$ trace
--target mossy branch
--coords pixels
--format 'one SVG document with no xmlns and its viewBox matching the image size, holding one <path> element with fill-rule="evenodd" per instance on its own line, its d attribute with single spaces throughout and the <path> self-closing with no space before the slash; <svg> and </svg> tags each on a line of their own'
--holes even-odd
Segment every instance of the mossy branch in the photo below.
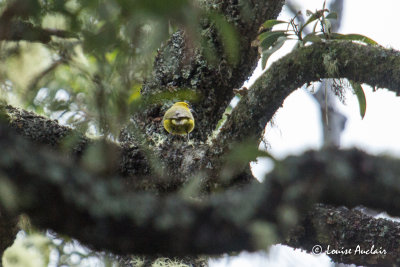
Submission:
<svg viewBox="0 0 400 267">
<path fill-rule="evenodd" d="M 266 19 L 276 18 L 284 5 L 284 0 L 259 1 L 220 1 L 208 0 L 199 2 L 206 9 L 223 16 L 225 21 L 234 29 L 237 38 L 230 45 L 238 45 L 237 54 L 231 56 L 236 57 L 237 63 L 229 62 L 227 54 L 224 50 L 227 40 L 221 40 L 221 33 L 213 20 L 206 16 L 202 17 L 199 27 L 199 34 L 194 38 L 190 32 L 179 31 L 173 34 L 169 41 L 159 51 L 154 64 L 152 77 L 147 80 L 142 89 L 142 94 L 146 95 L 179 89 L 190 89 L 199 94 L 199 101 L 190 103 L 195 112 L 196 126 L 191 135 L 193 140 L 205 141 L 215 128 L 234 95 L 233 89 L 240 87 L 256 67 L 258 56 L 257 48 L 251 46 L 252 41 L 256 38 L 259 27 Z M 146 132 L 153 135 L 161 132 L 159 124 L 149 119 L 151 117 L 162 117 L 162 110 L 158 107 L 148 107 L 138 119 L 141 123 L 146 122 L 143 126 Z M 203 44 L 193 41 L 198 38 Z"/>
<path fill-rule="evenodd" d="M 337 208 L 320 204 L 314 207 L 307 215 L 303 222 L 296 229 L 284 243 L 295 248 L 303 249 L 310 253 L 318 246 L 322 248 L 321 252 L 325 252 L 329 249 L 329 257 L 335 262 L 367 266 L 391 266 L 400 264 L 400 249 L 398 245 L 399 223 L 390 220 L 382 219 L 376 219 L 363 213 L 358 209 L 350 210 L 344 207 Z M 363 249 L 364 253 L 359 253 Z M 371 251 L 368 254 L 364 252 Z"/>
<path fill-rule="evenodd" d="M 382 47 L 367 46 L 350 42 L 336 42 L 320 43 L 297 49 L 271 65 L 268 71 L 259 78 L 250 89 L 247 95 L 243 97 L 226 122 L 217 138 L 217 142 L 227 145 L 235 142 L 239 142 L 250 137 L 259 138 L 265 127 L 275 113 L 282 105 L 284 100 L 291 92 L 304 85 L 325 78 L 346 78 L 361 83 L 365 83 L 377 88 L 386 88 L 400 95 L 400 52 Z"/>
<path fill-rule="evenodd" d="M 34 113 L 13 107 L 9 105 L 3 107 L 4 115 L 9 127 L 15 130 L 21 136 L 32 141 L 37 145 L 47 146 L 59 151 L 67 156 L 72 156 L 76 162 L 80 162 L 90 148 L 96 148 L 103 149 L 99 151 L 111 156 L 106 159 L 107 163 L 103 165 L 105 172 L 109 173 L 113 172 L 123 176 L 129 176 L 133 175 L 140 176 L 148 175 L 150 171 L 149 164 L 143 152 L 133 143 L 126 143 L 118 144 L 110 141 L 106 141 L 101 139 L 95 140 L 88 138 L 77 130 L 66 126 L 60 125 L 57 120 L 52 120 Z M 133 185 L 135 181 L 129 181 L 133 188 L 141 187 L 139 185 Z"/>
<path fill-rule="evenodd" d="M 244 250 L 253 251 L 266 248 L 270 244 L 282 242 L 287 237 L 287 233 L 314 204 L 320 202 L 331 204 L 352 206 L 361 204 L 385 210 L 394 215 L 400 215 L 400 202 L 392 200 L 400 194 L 400 186 L 395 178 L 400 175 L 399 160 L 389 158 L 370 156 L 358 150 L 309 152 L 299 157 L 291 157 L 277 164 L 275 169 L 261 185 L 255 183 L 236 191 L 232 190 L 200 200 L 181 196 L 177 194 L 161 196 L 143 192 L 127 192 L 121 179 L 116 176 L 99 175 L 89 172 L 69 159 L 43 147 L 39 147 L 19 136 L 2 122 L 0 128 L 0 169 L 5 180 L 10 186 L 13 205 L 7 207 L 9 213 L 27 212 L 36 226 L 70 235 L 95 249 L 112 251 L 123 254 L 137 253 L 144 254 L 154 254 L 158 253 L 171 255 L 214 254 Z M 398 223 L 390 226 L 391 232 L 398 232 Z M 303 238 L 302 244 L 306 247 L 307 237 Z M 319 226 L 327 223 L 321 219 Z M 294 216 L 281 216 L 288 213 Z M 387 244 L 386 249 L 393 248 Z M 75 218 L 68 221 L 64 218 Z"/>
</svg>

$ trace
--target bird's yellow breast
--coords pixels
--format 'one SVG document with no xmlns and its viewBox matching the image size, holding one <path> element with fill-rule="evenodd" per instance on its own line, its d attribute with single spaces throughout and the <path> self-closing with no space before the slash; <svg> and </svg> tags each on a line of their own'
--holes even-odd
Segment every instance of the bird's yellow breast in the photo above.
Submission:
<svg viewBox="0 0 400 267">
<path fill-rule="evenodd" d="M 165 119 L 164 122 L 164 127 L 169 133 L 177 135 L 182 135 L 190 133 L 194 128 L 194 120 L 190 119 Z"/>
<path fill-rule="evenodd" d="M 190 133 L 194 128 L 195 122 L 192 114 L 189 108 L 187 103 L 183 102 L 176 102 L 172 107 L 168 109 L 164 115 L 163 121 L 163 125 L 166 130 L 170 133 L 176 135 L 182 135 Z"/>
</svg>

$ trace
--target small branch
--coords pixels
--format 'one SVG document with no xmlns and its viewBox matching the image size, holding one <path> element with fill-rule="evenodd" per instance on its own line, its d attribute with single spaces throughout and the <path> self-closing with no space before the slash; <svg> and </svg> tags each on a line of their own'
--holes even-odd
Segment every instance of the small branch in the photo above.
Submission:
<svg viewBox="0 0 400 267">
<path fill-rule="evenodd" d="M 386 88 L 400 94 L 400 52 L 380 47 L 367 46 L 348 42 L 331 42 L 310 45 L 296 50 L 274 63 L 266 73 L 255 82 L 247 95 L 243 97 L 226 122 L 216 140 L 216 141 L 224 146 L 252 137 L 259 138 L 267 123 L 282 105 L 284 100 L 291 92 L 304 85 L 325 78 L 347 78 L 362 83 L 366 83 L 374 87 Z"/>
</svg>

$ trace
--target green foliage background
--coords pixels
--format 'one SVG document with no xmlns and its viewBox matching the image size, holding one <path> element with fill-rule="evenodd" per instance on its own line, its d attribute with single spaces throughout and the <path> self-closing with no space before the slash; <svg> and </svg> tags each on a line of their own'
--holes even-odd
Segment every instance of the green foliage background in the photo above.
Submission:
<svg viewBox="0 0 400 267">
<path fill-rule="evenodd" d="M 157 49 L 166 42 L 171 33 L 180 26 L 193 36 L 197 36 L 197 18 L 201 10 L 190 1 L 183 0 L 165 1 L 160 0 L 142 1 L 111 0 L 107 1 L 91 0 L 84 1 L 72 0 L 67 1 L 51 0 L 29 0 L 30 13 L 22 19 L 40 27 L 67 31 L 69 38 L 52 37 L 50 43 L 12 42 L 0 42 L 0 57 L 3 63 L 0 67 L 0 82 L 1 98 L 7 102 L 51 117 L 71 126 L 79 128 L 85 133 L 89 128 L 92 134 L 117 134 L 122 124 L 127 120 L 131 103 L 139 97 L 140 88 L 145 78 L 150 72 Z M 4 11 L 10 1 L 0 1 L 0 8 Z"/>
</svg>

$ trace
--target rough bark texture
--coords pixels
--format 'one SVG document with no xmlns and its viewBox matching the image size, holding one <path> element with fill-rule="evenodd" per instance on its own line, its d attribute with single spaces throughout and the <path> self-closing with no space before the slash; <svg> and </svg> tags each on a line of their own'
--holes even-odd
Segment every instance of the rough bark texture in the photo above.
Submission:
<svg viewBox="0 0 400 267">
<path fill-rule="evenodd" d="M 227 141 L 229 143 L 241 141 L 250 136 L 259 137 L 268 122 L 282 104 L 284 99 L 292 92 L 303 85 L 325 78 L 348 78 L 354 81 L 368 84 L 376 88 L 387 88 L 399 95 L 400 81 L 400 64 L 400 53 L 394 50 L 356 44 L 349 42 L 332 42 L 311 45 L 294 51 L 273 64 L 265 75 L 259 78 L 234 110 L 224 126 L 218 139 L 219 142 Z"/>
<path fill-rule="evenodd" d="M 144 193 L 127 196 L 126 202 L 115 199 L 115 207 L 102 209 L 102 199 L 109 203 L 116 196 L 126 196 L 118 191 L 99 195 L 95 197 L 96 208 L 82 209 L 82 203 L 76 206 L 71 199 L 81 199 L 89 205 L 89 196 L 98 194 L 90 191 L 109 188 L 108 184 L 102 184 L 100 177 L 93 177 L 85 171 L 70 174 L 72 162 L 64 165 L 54 159 L 53 155 L 46 150 L 42 154 L 44 159 L 40 158 L 37 148 L 28 149 L 28 145 L 15 134 L 10 134 L 6 137 L 2 135 L 2 150 L 11 149 L 3 155 L 13 155 L 18 167 L 11 168 L 10 159 L 6 157 L 1 160 L 5 164 L 1 170 L 12 170 L 11 178 L 20 177 L 28 178 L 34 185 L 27 187 L 27 180 L 20 183 L 24 191 L 23 195 L 28 195 L 37 200 L 30 202 L 29 207 L 23 206 L 21 210 L 28 211 L 37 225 L 52 228 L 59 232 L 69 234 L 98 249 L 110 249 L 123 253 L 167 253 L 176 254 L 217 253 L 244 249 L 251 250 L 260 249 L 253 240 L 249 225 L 261 219 L 274 223 L 279 221 L 279 213 L 276 207 L 290 207 L 295 209 L 298 215 L 305 213 L 312 203 L 320 202 L 341 205 L 355 206 L 361 204 L 386 211 L 397 216 L 400 210 L 398 198 L 398 186 L 396 179 L 397 162 L 387 161 L 378 158 L 362 160 L 363 156 L 356 152 L 350 159 L 342 154 L 332 154 L 328 161 L 335 165 L 325 168 L 317 162 L 308 163 L 292 173 L 303 177 L 307 172 L 311 175 L 302 187 L 292 181 L 282 186 L 282 181 L 287 181 L 284 174 L 277 175 L 278 179 L 270 180 L 281 190 L 285 187 L 303 188 L 305 192 L 299 194 L 287 203 L 281 201 L 282 191 L 271 191 L 273 187 L 267 182 L 264 186 L 270 194 L 262 193 L 267 198 L 272 196 L 274 200 L 256 202 L 255 206 L 264 210 L 246 216 L 241 223 L 237 223 L 238 210 L 246 211 L 247 207 L 239 206 L 249 202 L 249 197 L 257 195 L 255 189 L 260 185 L 236 192 L 230 192 L 200 203 L 187 202 L 175 197 L 160 198 Z M 70 130 L 36 115 L 7 107 L 9 124 L 22 135 L 38 143 L 58 144 Z M 171 218 L 169 226 L 160 230 L 156 231 L 157 223 L 146 222 L 145 227 L 136 225 L 138 219 L 132 219 L 138 211 L 151 210 L 145 217 L 146 220 L 162 221 L 172 213 L 178 222 Z M 361 53 L 378 49 L 382 54 L 391 53 L 392 62 L 397 60 L 397 53 L 380 48 L 373 48 L 357 45 L 336 43 L 332 45 L 357 50 Z M 285 223 L 279 223 L 278 238 L 284 238 L 284 233 L 289 229 Z M 49 212 L 55 208 L 65 207 L 59 216 L 48 217 Z M 66 179 L 83 185 L 66 189 L 64 184 Z M 65 224 L 65 214 L 77 219 L 75 224 Z M 305 235 L 301 241 L 305 248 L 314 241 Z M 121 231 L 111 231 L 107 234 L 99 235 L 100 229 L 125 229 Z M 339 180 L 329 180 L 329 174 L 336 170 L 340 171 L 336 176 Z M 297 53 L 314 51 L 309 48 L 305 48 L 288 56 L 298 57 Z M 373 84 L 374 78 L 366 75 L 360 78 Z M 286 167 L 277 166 L 277 170 L 295 170 L 294 166 Z M 138 203 L 133 210 L 121 209 L 132 205 L 123 203 Z M 32 162 L 29 156 L 33 154 L 42 162 Z M 54 180 L 54 176 L 60 179 L 56 184 L 48 183 L 47 179 Z M 360 264 L 368 263 L 369 257 L 358 259 Z M 311 194 L 313 187 L 323 191 L 315 195 Z M 45 175 L 45 166 L 52 170 L 51 175 Z M 194 236 L 203 242 L 191 244 Z M 204 155 L 199 155 L 201 161 L 218 159 L 214 158 L 205 159 Z M 187 216 L 190 218 L 188 226 L 182 224 Z M 338 258 L 342 261 L 357 262 L 352 258 L 346 259 Z M 55 166 L 61 167 L 60 171 L 53 173 Z M 82 229 L 92 229 L 88 231 L 82 237 Z M 218 151 L 215 146 L 211 146 L 209 151 Z M 319 185 L 316 181 L 326 182 L 326 186 Z M 309 227 L 309 221 L 305 221 L 303 228 Z M 325 225 L 324 216 L 318 224 Z M 138 241 L 134 244 L 128 242 L 133 238 Z M 132 174 L 138 165 L 132 164 Z M 23 145 L 24 151 L 14 149 Z M 153 241 L 160 245 L 155 247 L 149 240 Z M 297 203 L 304 203 L 305 206 L 297 207 Z M 51 207 L 47 207 L 42 203 L 51 203 Z M 315 49 L 327 46 L 318 44 Z M 396 81 L 396 77 L 390 78 L 391 82 Z M 39 171 L 31 166 L 40 166 Z M 314 80 L 314 76 L 310 74 L 309 79 Z M 227 215 L 231 209 L 233 216 Z M 208 242 L 217 244 L 211 247 Z M 393 246 L 388 243 L 385 249 Z M 384 85 L 385 80 L 377 83 Z M 288 58 L 283 62 L 292 62 Z M 44 125 L 50 125 L 46 131 Z M 7 132 L 7 126 L 1 133 Z M 28 127 L 31 131 L 22 131 Z M 145 179 L 149 184 L 153 180 Z M 39 134 L 44 130 L 47 134 Z M 58 175 L 65 176 L 62 180 Z M 300 84 L 308 80 L 301 80 Z M 39 196 L 46 196 L 45 200 Z M 177 216 L 177 209 L 181 215 Z M 348 227 L 352 225 L 350 219 Z M 113 243 L 108 244 L 105 239 Z M 352 73 L 350 68 L 347 73 Z M 88 142 L 82 141 L 76 144 Z"/>
<path fill-rule="evenodd" d="M 398 239 L 400 226 L 399 223 L 384 219 L 375 219 L 357 210 L 350 210 L 344 207 L 336 208 L 319 204 L 310 211 L 301 226 L 296 229 L 284 244 L 297 248 L 301 248 L 307 251 L 318 255 L 327 251 L 329 257 L 334 261 L 349 264 L 376 266 L 397 266 L 400 262 L 399 240 Z M 320 246 L 321 250 L 316 250 L 316 246 Z"/>
<path fill-rule="evenodd" d="M 244 250 L 254 251 L 289 238 L 289 244 L 302 244 L 306 249 L 315 237 L 309 236 L 307 230 L 322 234 L 334 224 L 341 222 L 339 232 L 354 232 L 353 220 L 346 221 L 344 217 L 331 218 L 327 223 L 326 217 L 331 213 L 312 216 L 313 222 L 306 221 L 301 223 L 300 218 L 316 203 L 321 202 L 331 204 L 352 206 L 360 204 L 377 208 L 384 208 L 393 215 L 400 215 L 400 201 L 396 201 L 400 190 L 396 177 L 400 175 L 399 160 L 372 156 L 356 150 L 343 151 L 329 150 L 318 152 L 309 152 L 299 157 L 290 157 L 276 165 L 275 171 L 268 175 L 263 184 L 251 184 L 244 188 L 213 195 L 203 200 L 176 195 L 157 196 L 146 192 L 126 193 L 122 183 L 117 182 L 116 177 L 98 177 L 76 166 L 69 160 L 45 148 L 40 148 L 18 136 L 1 123 L 0 144 L 3 152 L 0 158 L 0 167 L 18 196 L 25 196 L 16 200 L 9 212 L 13 213 L 26 212 L 37 226 L 50 229 L 73 236 L 93 248 L 110 250 L 117 253 L 126 253 L 179 255 L 214 254 Z M 390 252 L 390 257 L 379 255 L 379 259 L 374 257 L 340 258 L 344 261 L 351 261 L 363 264 L 378 260 L 381 264 L 391 262 L 399 257 L 393 243 L 400 226 L 396 223 L 384 223 L 368 218 L 378 229 L 369 233 L 370 240 L 381 240 L 377 244 Z M 334 244 L 353 245 L 352 238 L 332 235 L 330 241 Z M 288 236 L 288 232 L 297 222 L 303 231 Z M 392 235 L 392 238 L 383 238 L 385 234 Z M 64 218 L 75 218 L 71 222 Z M 35 159 L 29 157 L 35 152 Z"/>
<path fill-rule="evenodd" d="M 227 21 L 233 25 L 237 33 L 238 48 L 237 63 L 230 62 L 224 52 L 222 40 L 214 22 L 208 18 L 204 18 L 201 27 L 201 36 L 211 47 L 214 51 L 212 60 L 207 60 L 204 54 L 206 48 L 196 47 L 187 40 L 188 35 L 181 31 L 175 33 L 167 44 L 161 49 L 155 61 L 153 75 L 143 87 L 142 95 L 159 93 L 165 91 L 170 91 L 175 88 L 192 89 L 202 97 L 199 102 L 191 103 L 196 113 L 197 125 L 192 135 L 196 140 L 205 141 L 210 133 L 215 129 L 217 123 L 234 95 L 233 89 L 241 86 L 245 80 L 249 77 L 256 66 L 258 58 L 257 48 L 251 46 L 252 41 L 256 38 L 259 27 L 265 20 L 277 17 L 285 1 L 280 0 L 260 1 L 236 1 L 204 1 L 204 7 L 224 15 Z M 142 116 L 140 122 L 144 124 L 146 133 L 150 135 L 160 132 L 159 123 L 152 121 L 148 117 L 161 117 L 170 103 L 166 103 L 163 108 L 158 107 L 145 111 L 145 119 Z"/>
<path fill-rule="evenodd" d="M 400 262 L 400 253 L 396 237 L 400 235 L 400 223 L 371 218 L 357 211 L 314 204 L 319 203 L 352 207 L 363 205 L 400 216 L 399 159 L 371 156 L 357 150 L 342 151 L 328 150 L 308 153 L 276 162 L 274 171 L 268 175 L 263 183 L 255 182 L 247 164 L 225 164 L 230 161 L 226 156 L 239 141 L 259 138 L 266 124 L 291 92 L 304 84 L 324 78 L 347 78 L 377 87 L 385 87 L 399 94 L 400 82 L 400 52 L 346 42 L 333 42 L 316 44 L 296 50 L 272 65 L 241 100 L 213 142 L 206 142 L 232 97 L 234 88 L 240 86 L 253 70 L 258 58 L 256 49 L 250 46 L 262 21 L 277 17 L 283 4 L 281 0 L 260 1 L 254 0 L 243 6 L 243 1 L 202 1 L 206 9 L 222 13 L 234 27 L 238 35 L 239 56 L 237 65 L 228 59 L 215 23 L 209 16 L 201 20 L 200 36 L 213 47 L 215 59 L 211 62 L 206 57 L 204 48 L 196 47 L 184 31 L 177 31 L 160 50 L 155 62 L 153 74 L 142 87 L 143 97 L 180 88 L 190 89 L 200 94 L 203 101 L 191 103 L 196 112 L 196 128 L 192 136 L 193 145 L 165 135 L 160 124 L 161 118 L 169 103 L 150 107 L 134 118 L 135 132 L 128 132 L 121 143 L 92 140 L 54 121 L 9 106 L 2 108 L 0 124 L 0 181 L 17 197 L 10 207 L 1 198 L 0 231 L 4 225 L 14 225 L 13 217 L 25 211 L 36 226 L 69 235 L 95 249 L 125 254 L 133 253 L 175 255 L 219 254 L 246 250 L 253 251 L 266 248 L 271 244 L 285 242 L 289 245 L 309 250 L 315 245 L 353 248 L 358 244 L 368 248 L 371 243 L 389 252 L 384 255 L 331 255 L 334 260 L 347 263 L 387 265 Z M 10 23 L 17 17 L 23 18 L 30 7 L 15 7 L 28 1 L 17 1 L 4 11 L 0 20 Z M 220 191 L 209 196 L 199 195 L 196 189 L 191 188 L 196 181 L 208 191 Z M 11 234 L 0 238 L 0 251 L 9 244 Z M 0 39 L 14 40 L 14 36 L 4 32 L 0 27 Z M 221 185 L 228 186 L 240 184 L 240 189 L 219 190 Z M 89 160 L 92 154 L 104 156 L 96 163 Z M 176 194 L 165 194 L 179 190 Z"/>
</svg>

